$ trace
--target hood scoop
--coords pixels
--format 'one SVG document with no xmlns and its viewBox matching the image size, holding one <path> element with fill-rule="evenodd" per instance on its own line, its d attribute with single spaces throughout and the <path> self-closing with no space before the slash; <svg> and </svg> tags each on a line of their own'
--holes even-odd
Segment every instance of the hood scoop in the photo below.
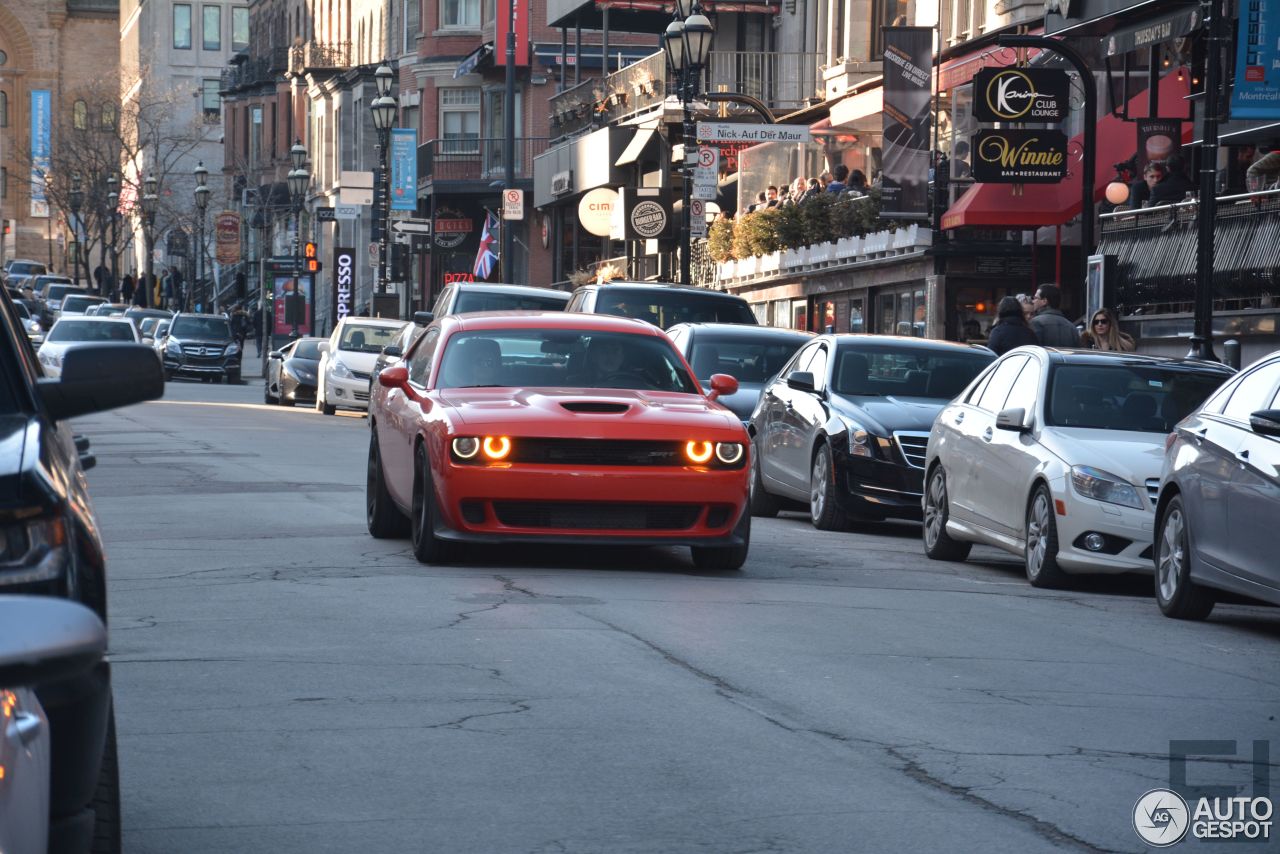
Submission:
<svg viewBox="0 0 1280 854">
<path fill-rule="evenodd" d="M 597 401 L 568 401 L 560 403 L 561 407 L 571 412 L 578 413 L 601 414 L 621 414 L 626 412 L 631 408 L 629 404 L 621 403 Z"/>
</svg>

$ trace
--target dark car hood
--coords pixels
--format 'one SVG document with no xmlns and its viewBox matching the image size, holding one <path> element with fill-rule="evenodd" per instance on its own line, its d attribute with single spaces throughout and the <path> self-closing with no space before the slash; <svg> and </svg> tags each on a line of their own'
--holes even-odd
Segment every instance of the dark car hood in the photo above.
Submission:
<svg viewBox="0 0 1280 854">
<path fill-rule="evenodd" d="M 178 342 L 182 345 L 221 346 L 226 347 L 235 342 L 231 339 L 217 339 L 205 337 L 185 337 L 174 335 L 165 336 L 170 340 Z"/>
<path fill-rule="evenodd" d="M 294 368 L 312 373 L 318 372 L 319 360 L 307 359 L 296 357 L 292 357 L 286 360 L 287 364 Z"/>
<path fill-rule="evenodd" d="M 734 395 L 720 396 L 717 401 L 733 412 L 744 422 L 748 422 L 760 398 L 764 385 L 759 383 L 740 383 L 738 391 Z M 709 382 L 704 382 L 703 387 L 709 390 Z"/>
<path fill-rule="evenodd" d="M 865 429 L 877 435 L 888 437 L 895 431 L 929 432 L 937 415 L 951 401 L 935 399 L 905 396 L 845 396 L 832 394 L 831 401 L 836 412 L 850 417 Z"/>
</svg>

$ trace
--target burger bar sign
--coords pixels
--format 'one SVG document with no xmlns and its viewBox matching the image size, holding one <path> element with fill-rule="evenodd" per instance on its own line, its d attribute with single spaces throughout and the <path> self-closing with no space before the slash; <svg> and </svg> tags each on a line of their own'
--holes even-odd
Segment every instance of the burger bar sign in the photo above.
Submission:
<svg viewBox="0 0 1280 854">
<path fill-rule="evenodd" d="M 623 194 L 624 240 L 653 240 L 667 237 L 670 228 L 671 208 L 669 194 L 662 190 L 649 188 L 627 189 Z"/>
</svg>

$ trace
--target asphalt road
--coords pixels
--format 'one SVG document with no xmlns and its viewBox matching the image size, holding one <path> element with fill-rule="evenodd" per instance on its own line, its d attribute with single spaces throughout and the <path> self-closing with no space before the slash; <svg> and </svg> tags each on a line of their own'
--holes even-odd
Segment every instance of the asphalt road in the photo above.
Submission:
<svg viewBox="0 0 1280 854">
<path fill-rule="evenodd" d="M 980 549 L 966 565 L 926 561 L 915 525 L 881 524 L 842 534 L 816 532 L 802 516 L 757 521 L 749 564 L 738 574 L 697 572 L 684 550 L 529 548 L 476 549 L 462 566 L 428 568 L 415 562 L 406 542 L 372 540 L 363 527 L 365 420 L 261 406 L 261 388 L 175 383 L 161 401 L 80 421 L 100 462 L 88 475 L 109 552 L 111 626 L 127 852 L 531 852 L 735 852 L 1143 850 L 1130 820 L 1138 796 L 1169 781 L 1170 740 L 1187 739 L 1271 741 L 1269 774 L 1280 783 L 1280 610 L 1221 605 L 1208 624 L 1182 624 L 1160 616 L 1144 579 L 1103 579 L 1062 593 L 1033 590 L 1011 558 Z M 1243 759 L 1192 763 L 1192 781 L 1244 786 L 1252 773 Z"/>
</svg>

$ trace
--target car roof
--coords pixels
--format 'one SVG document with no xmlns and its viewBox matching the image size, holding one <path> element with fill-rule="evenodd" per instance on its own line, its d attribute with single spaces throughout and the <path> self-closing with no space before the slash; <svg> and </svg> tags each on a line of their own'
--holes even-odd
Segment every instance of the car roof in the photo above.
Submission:
<svg viewBox="0 0 1280 854">
<path fill-rule="evenodd" d="M 496 283 L 459 283 L 458 292 L 494 293 L 520 295 L 543 296 L 556 296 L 561 297 L 567 302 L 571 295 L 567 292 L 546 287 Z"/>
<path fill-rule="evenodd" d="M 607 332 L 637 333 L 665 337 L 660 329 L 640 319 L 598 314 L 526 311 L 486 312 L 451 315 L 441 319 L 442 325 L 447 324 L 466 331 L 521 329 L 563 329 Z"/>
<path fill-rule="evenodd" d="M 222 320 L 227 320 L 226 316 L 219 314 L 189 312 L 180 312 L 172 316 L 174 320 L 178 317 L 199 317 L 216 318 Z"/>
<path fill-rule="evenodd" d="M 1234 370 L 1220 363 L 1179 357 L 1172 357 L 1133 353 L 1057 348 L 1042 348 L 1048 353 L 1050 364 L 1106 365 L 1119 363 L 1131 366 L 1148 367 L 1162 367 L 1175 369 L 1196 370 L 1226 374 L 1234 373 Z"/>
<path fill-rule="evenodd" d="M 670 334 L 673 329 L 686 328 L 698 334 L 713 334 L 719 336 L 734 336 L 744 338 L 789 338 L 797 336 L 806 339 L 815 337 L 815 333 L 807 331 L 788 328 L 746 324 L 706 322 L 677 324 L 666 331 Z"/>
<path fill-rule="evenodd" d="M 841 333 L 837 334 L 826 334 L 821 337 L 834 341 L 837 345 L 852 343 L 880 347 L 887 345 L 904 345 L 908 348 L 944 352 L 962 352 L 993 353 L 989 349 L 981 345 L 927 338 L 907 336 L 857 333 Z"/>
<path fill-rule="evenodd" d="M 397 319 L 357 316 L 345 316 L 340 322 L 340 326 L 356 322 L 368 325 L 374 325 L 399 326 L 410 321 Z"/>
<path fill-rule="evenodd" d="M 580 286 L 584 289 L 616 289 L 666 291 L 693 293 L 719 298 L 746 301 L 738 295 L 706 288 L 667 283 L 615 281 L 602 284 L 589 284 Z"/>
<path fill-rule="evenodd" d="M 93 315 L 73 315 L 68 317 L 61 317 L 55 322 L 55 326 L 61 323 L 124 323 L 132 325 L 131 321 L 126 318 L 119 316 L 110 316 L 106 317 Z"/>
</svg>

